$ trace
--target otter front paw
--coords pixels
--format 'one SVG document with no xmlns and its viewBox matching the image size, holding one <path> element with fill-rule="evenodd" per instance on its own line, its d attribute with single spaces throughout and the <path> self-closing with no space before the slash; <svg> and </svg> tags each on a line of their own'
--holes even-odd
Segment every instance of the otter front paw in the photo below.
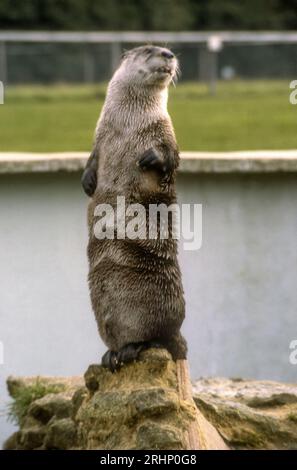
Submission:
<svg viewBox="0 0 297 470">
<path fill-rule="evenodd" d="M 141 351 L 147 348 L 147 347 L 146 343 L 129 343 L 120 349 L 117 357 L 120 365 L 131 362 L 135 361 L 138 357 Z"/>
<path fill-rule="evenodd" d="M 146 170 L 155 169 L 164 173 L 166 172 L 166 166 L 164 161 L 159 157 L 155 151 L 151 148 L 143 153 L 139 159 L 138 161 L 138 165 L 144 170 Z"/>
<path fill-rule="evenodd" d="M 151 345 L 147 342 L 141 342 L 139 343 L 130 343 L 124 346 L 116 352 L 109 350 L 103 355 L 101 362 L 103 367 L 109 368 L 111 372 L 114 372 L 122 366 L 127 363 L 135 361 L 138 357 L 141 351 L 146 349 Z"/>
<path fill-rule="evenodd" d="M 118 367 L 119 369 L 120 365 L 118 361 L 118 356 L 117 358 L 118 353 L 114 351 L 108 350 L 102 357 L 101 362 L 102 366 L 107 368 L 112 372 L 114 372 Z"/>
<path fill-rule="evenodd" d="M 82 185 L 84 190 L 87 195 L 91 197 L 94 193 L 96 189 L 97 183 L 97 174 L 95 170 L 91 168 L 86 168 L 83 173 L 81 180 Z"/>
</svg>

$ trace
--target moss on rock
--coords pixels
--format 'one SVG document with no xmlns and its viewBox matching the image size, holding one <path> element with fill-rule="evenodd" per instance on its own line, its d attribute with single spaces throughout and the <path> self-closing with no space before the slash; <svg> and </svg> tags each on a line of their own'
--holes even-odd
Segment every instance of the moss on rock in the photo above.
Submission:
<svg viewBox="0 0 297 470">
<path fill-rule="evenodd" d="M 108 370 L 96 365 L 90 366 L 85 375 L 85 380 L 89 393 L 78 411 L 76 418 L 78 425 L 79 439 L 85 449 L 132 449 L 136 448 L 149 449 L 180 449 L 185 448 L 185 433 L 190 421 L 195 419 L 195 411 L 189 409 L 186 402 L 179 398 L 177 387 L 176 366 L 167 351 L 159 349 L 152 349 L 141 354 L 141 360 L 127 365 L 113 374 Z"/>
<path fill-rule="evenodd" d="M 68 379 L 46 378 L 43 384 L 44 395 L 37 394 L 32 396 L 31 392 L 37 383 L 31 378 L 25 379 L 9 378 L 9 390 L 16 400 L 20 393 L 26 395 L 29 389 L 31 398 L 23 411 L 19 432 L 11 437 L 6 443 L 5 448 L 32 449 L 177 449 L 186 448 L 186 432 L 190 422 L 195 421 L 195 407 L 179 397 L 176 366 L 167 350 L 152 349 L 143 353 L 139 361 L 126 365 L 114 374 L 99 365 L 91 365 L 86 372 L 84 378 L 85 385 L 79 380 Z M 57 387 L 57 393 L 52 393 L 53 387 Z"/>
</svg>

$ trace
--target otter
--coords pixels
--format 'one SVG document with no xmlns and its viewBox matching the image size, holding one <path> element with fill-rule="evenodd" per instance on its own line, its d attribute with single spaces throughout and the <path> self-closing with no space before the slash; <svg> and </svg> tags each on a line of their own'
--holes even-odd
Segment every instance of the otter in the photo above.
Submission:
<svg viewBox="0 0 297 470">
<path fill-rule="evenodd" d="M 126 52 L 108 85 L 106 97 L 96 128 L 93 149 L 82 176 L 82 184 L 85 191 L 91 198 L 88 209 L 89 242 L 88 247 L 89 273 L 88 277 L 91 301 L 100 335 L 108 349 L 102 358 L 102 365 L 114 371 L 126 363 L 137 359 L 140 352 L 149 347 L 164 347 L 171 353 L 173 360 L 186 359 L 188 345 L 179 331 L 185 316 L 185 305 L 181 274 L 177 258 L 177 240 L 172 237 L 172 217 L 168 224 L 169 237 L 165 240 L 160 237 L 160 221 L 158 220 L 157 238 L 117 237 L 118 226 L 113 239 L 105 238 L 98 239 L 95 234 L 97 220 L 95 208 L 102 203 L 116 207 L 118 196 L 124 196 L 126 205 L 141 204 L 148 214 L 150 204 L 164 204 L 168 207 L 176 202 L 175 178 L 179 160 L 179 152 L 171 120 L 167 110 L 168 88 L 178 73 L 178 62 L 174 54 L 167 48 L 154 46 L 141 46 Z"/>
</svg>

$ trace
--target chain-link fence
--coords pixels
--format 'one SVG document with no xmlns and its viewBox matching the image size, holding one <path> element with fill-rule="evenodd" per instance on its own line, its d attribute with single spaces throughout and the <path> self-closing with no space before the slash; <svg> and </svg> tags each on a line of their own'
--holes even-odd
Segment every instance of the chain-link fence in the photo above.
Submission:
<svg viewBox="0 0 297 470">
<path fill-rule="evenodd" d="M 66 83 L 89 83 L 107 80 L 120 60 L 121 52 L 141 43 L 151 42 L 169 45 L 179 57 L 182 72 L 181 80 L 197 80 L 213 82 L 218 78 L 225 79 L 239 78 L 250 79 L 262 79 L 297 78 L 297 33 L 153 33 L 138 33 L 138 37 L 130 33 L 27 33 L 0 33 L 0 80 L 8 84 L 39 83 L 45 84 L 61 82 Z"/>
</svg>

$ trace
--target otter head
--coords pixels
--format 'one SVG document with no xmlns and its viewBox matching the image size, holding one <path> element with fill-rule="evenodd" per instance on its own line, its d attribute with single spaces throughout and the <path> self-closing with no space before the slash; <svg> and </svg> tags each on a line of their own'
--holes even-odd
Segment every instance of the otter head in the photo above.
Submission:
<svg viewBox="0 0 297 470">
<path fill-rule="evenodd" d="M 166 88 L 175 77 L 178 69 L 178 62 L 174 54 L 169 49 L 161 47 L 147 45 L 138 47 L 126 52 L 124 55 L 120 66 L 116 73 L 117 78 L 124 82 L 135 87 L 155 86 L 159 88 Z"/>
</svg>

